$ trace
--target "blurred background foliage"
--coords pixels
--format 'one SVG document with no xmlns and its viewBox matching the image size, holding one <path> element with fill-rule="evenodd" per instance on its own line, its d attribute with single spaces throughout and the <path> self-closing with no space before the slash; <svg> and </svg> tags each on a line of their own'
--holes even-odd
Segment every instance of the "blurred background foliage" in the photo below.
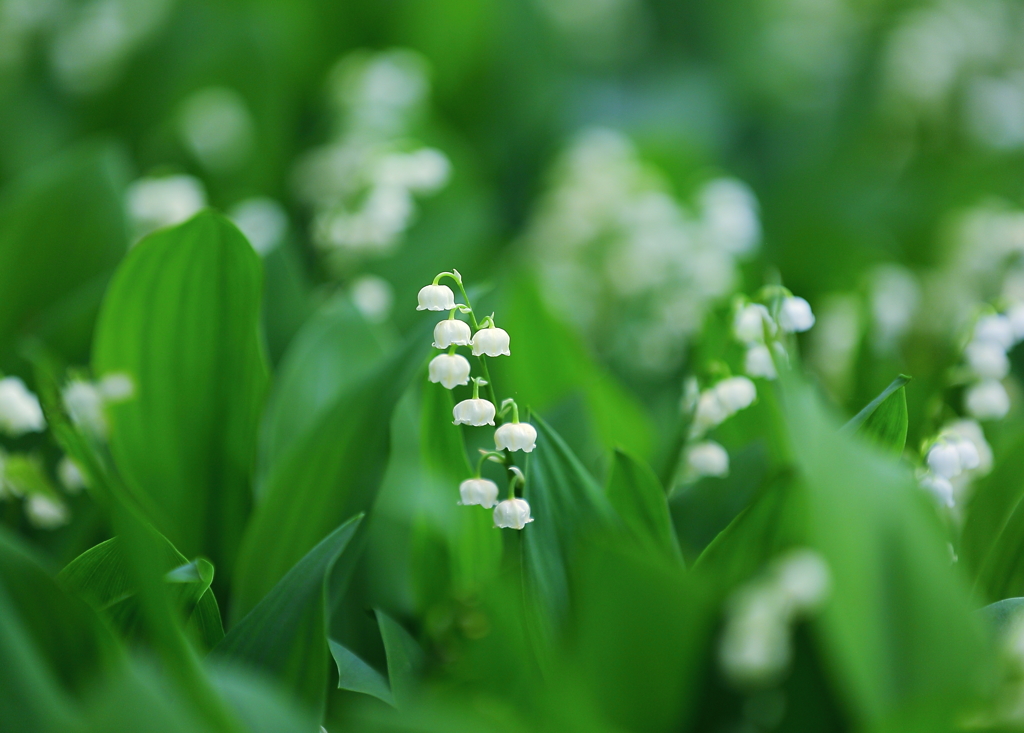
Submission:
<svg viewBox="0 0 1024 733">
<path fill-rule="evenodd" d="M 1009 379 L 1010 415 L 984 425 L 996 469 L 978 482 L 971 510 L 937 515 L 908 478 L 921 444 L 964 411 L 963 347 L 979 313 L 1024 301 L 1024 5 L 1014 0 L 544 0 L 339 2 L 324 0 L 0 0 L 0 371 L 23 378 L 40 395 L 53 433 L 5 437 L 8 490 L 57 502 L 57 515 L 24 514 L 16 500 L 0 502 L 0 660 L 18 659 L 2 730 L 46 730 L 66 724 L 92 730 L 311 730 L 321 709 L 328 730 L 943 730 L 992 722 L 971 707 L 991 692 L 996 666 L 969 609 L 1024 594 L 1018 503 L 1023 492 L 1021 389 Z M 418 288 L 457 266 L 478 305 L 512 335 L 512 358 L 494 362 L 493 376 L 542 426 L 528 490 L 538 521 L 519 535 L 454 509 L 454 488 L 487 438 L 450 426 L 451 396 L 419 378 L 428 336 L 412 302 Z M 798 344 L 818 400 L 801 380 L 759 390 L 759 401 L 714 432 L 731 456 L 729 474 L 677 484 L 685 381 L 742 372 L 743 348 L 730 340 L 734 295 L 781 283 L 811 302 L 819 322 Z M 812 546 L 832 567 L 835 600 L 813 624 L 795 623 L 788 677 L 763 689 L 738 691 L 714 669 L 724 599 L 789 547 Z M 901 373 L 912 374 L 897 428 L 907 436 L 902 473 L 854 438 L 830 436 Z M 82 604 L 62 609 L 56 570 L 92 568 L 85 552 L 116 534 L 140 559 L 119 563 L 100 606 L 129 587 L 109 625 Z M 92 439 L 58 414 L 62 383 L 128 371 L 141 389 Z M 85 475 L 89 493 L 58 489 L 65 452 Z M 1024 377 L 1024 350 L 1009 351 L 1013 377 Z M 171 591 L 149 579 L 171 569 Z M 945 543 L 964 560 L 950 572 Z M 68 648 L 46 637 L 62 627 Z"/>
</svg>

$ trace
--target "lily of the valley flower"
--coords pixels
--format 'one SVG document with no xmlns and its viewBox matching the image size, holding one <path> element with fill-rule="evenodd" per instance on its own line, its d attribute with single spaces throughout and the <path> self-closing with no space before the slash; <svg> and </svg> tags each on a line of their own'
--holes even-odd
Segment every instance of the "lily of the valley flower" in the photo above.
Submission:
<svg viewBox="0 0 1024 733">
<path fill-rule="evenodd" d="M 491 402 L 485 399 L 475 398 L 462 401 L 455 405 L 453 412 L 455 425 L 464 424 L 474 426 L 494 425 L 495 407 Z"/>
<path fill-rule="evenodd" d="M 486 355 L 492 357 L 504 355 L 509 357 L 510 353 L 509 347 L 510 339 L 508 332 L 492 325 L 477 331 L 471 341 L 473 356 Z"/>
<path fill-rule="evenodd" d="M 522 530 L 526 524 L 534 521 L 530 514 L 530 506 L 525 500 L 517 498 L 511 498 L 498 503 L 494 510 L 494 523 L 497 528 L 510 528 Z"/>
<path fill-rule="evenodd" d="M 491 508 L 496 506 L 499 487 L 492 481 L 482 478 L 473 478 L 462 481 L 459 488 L 461 500 L 460 505 L 479 505 L 485 508 Z"/>
<path fill-rule="evenodd" d="M 948 480 L 960 474 L 962 469 L 959 450 L 956 445 L 941 439 L 929 449 L 926 460 L 929 467 L 936 475 Z"/>
<path fill-rule="evenodd" d="M 52 529 L 67 523 L 70 518 L 68 508 L 62 503 L 40 494 L 33 494 L 26 500 L 25 511 L 30 523 L 34 526 L 41 529 Z"/>
<path fill-rule="evenodd" d="M 28 390 L 23 381 L 17 377 L 7 377 L 0 380 L 0 430 L 13 437 L 19 436 L 29 432 L 38 432 L 45 429 L 46 423 L 38 398 Z"/>
<path fill-rule="evenodd" d="M 964 397 L 964 404 L 967 412 L 973 417 L 979 420 L 996 420 L 1005 417 L 1009 410 L 1010 404 L 1009 396 L 1001 382 L 995 379 L 985 379 L 973 385 L 966 390 Z"/>
<path fill-rule="evenodd" d="M 921 487 L 930 492 L 942 504 L 948 507 L 953 507 L 955 504 L 953 486 L 949 480 L 930 472 L 927 472 L 919 476 L 918 480 Z"/>
<path fill-rule="evenodd" d="M 729 454 L 719 443 L 712 441 L 704 441 L 687 447 L 686 456 L 687 469 L 696 477 L 704 476 L 723 477 L 729 473 Z"/>
<path fill-rule="evenodd" d="M 815 317 L 808 302 L 803 298 L 794 296 L 784 298 L 780 308 L 778 321 L 781 329 L 786 332 L 797 333 L 809 330 L 815 324 Z"/>
<path fill-rule="evenodd" d="M 442 311 L 447 311 L 455 308 L 454 293 L 447 285 L 432 284 L 425 286 L 418 291 L 418 303 L 417 310 Z"/>
<path fill-rule="evenodd" d="M 778 375 L 771 353 L 768 347 L 763 344 L 754 344 L 747 349 L 744 362 L 744 371 L 750 376 L 764 378 L 770 380 L 776 379 Z"/>
<path fill-rule="evenodd" d="M 736 376 L 722 380 L 715 385 L 714 390 L 720 403 L 730 415 L 751 405 L 756 397 L 756 387 L 750 379 L 742 376 Z"/>
<path fill-rule="evenodd" d="M 495 432 L 495 444 L 498 450 L 506 449 L 512 451 L 532 452 L 536 446 L 537 432 L 531 424 L 514 422 L 501 425 Z"/>
<path fill-rule="evenodd" d="M 434 340 L 433 347 L 441 349 L 446 349 L 453 345 L 460 346 L 469 346 L 472 336 L 470 326 L 466 322 L 455 319 L 453 314 L 451 318 L 438 322 L 434 329 Z"/>
<path fill-rule="evenodd" d="M 463 356 L 456 354 L 442 354 L 433 358 L 429 363 L 428 370 L 429 381 L 433 383 L 439 383 L 448 389 L 452 389 L 456 386 L 468 384 L 471 367 L 469 361 Z"/>
<path fill-rule="evenodd" d="M 776 332 L 777 326 L 764 305 L 754 303 L 743 306 L 736 313 L 733 324 L 733 334 L 738 341 L 747 344 L 764 343 L 766 328 L 771 336 Z"/>
</svg>

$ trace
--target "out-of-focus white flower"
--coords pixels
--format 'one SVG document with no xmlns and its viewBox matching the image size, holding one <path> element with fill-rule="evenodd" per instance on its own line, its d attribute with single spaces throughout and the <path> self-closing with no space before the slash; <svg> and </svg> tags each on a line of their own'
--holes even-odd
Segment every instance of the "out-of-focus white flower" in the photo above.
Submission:
<svg viewBox="0 0 1024 733">
<path fill-rule="evenodd" d="M 777 559 L 774 564 L 775 575 L 780 589 L 797 611 L 803 612 L 816 610 L 827 598 L 831 588 L 831 576 L 827 563 L 817 552 L 804 548 L 793 550 Z"/>
<path fill-rule="evenodd" d="M 75 462 L 68 456 L 63 456 L 57 466 L 57 474 L 60 481 L 69 494 L 78 494 L 86 485 L 84 476 Z"/>
<path fill-rule="evenodd" d="M 959 451 L 956 445 L 941 439 L 929 449 L 926 460 L 929 467 L 935 474 L 945 479 L 950 479 L 960 474 L 962 470 Z"/>
<path fill-rule="evenodd" d="M 943 434 L 943 439 L 956 448 L 958 455 L 960 467 L 962 471 L 969 471 L 977 469 L 980 465 L 980 457 L 979 452 L 974 442 L 955 433 L 948 432 Z"/>
<path fill-rule="evenodd" d="M 445 153 L 433 148 L 423 148 L 410 153 L 395 153 L 384 156 L 377 165 L 375 176 L 377 183 L 387 186 L 402 187 L 418 193 L 431 193 L 443 187 L 448 181 L 451 169 L 451 165 Z"/>
<path fill-rule="evenodd" d="M 912 272 L 898 265 L 886 264 L 878 267 L 871 273 L 870 294 L 870 305 L 874 327 L 875 347 L 882 351 L 888 351 L 900 340 L 909 329 L 920 304 L 921 296 L 921 289 L 915 276 Z"/>
<path fill-rule="evenodd" d="M 480 398 L 474 398 L 461 401 L 454 406 L 453 413 L 455 425 L 464 424 L 475 426 L 494 425 L 494 419 L 496 412 L 495 406 L 490 401 Z"/>
<path fill-rule="evenodd" d="M 1010 365 L 1007 355 L 1003 347 L 994 341 L 988 340 L 975 340 L 968 344 L 964 352 L 968 364 L 979 377 L 990 379 L 1002 379 L 1009 373 Z"/>
<path fill-rule="evenodd" d="M 104 412 L 104 399 L 98 388 L 94 385 L 85 381 L 76 379 L 69 382 L 62 391 L 62 396 L 65 408 L 74 423 L 96 437 L 105 437 L 107 432 L 107 421 Z"/>
<path fill-rule="evenodd" d="M 0 380 L 0 429 L 12 437 L 17 437 L 29 432 L 39 432 L 45 429 L 46 423 L 38 398 L 28 389 L 19 377 L 7 377 Z"/>
<path fill-rule="evenodd" d="M 99 381 L 96 386 L 100 395 L 104 401 L 112 403 L 124 401 L 133 397 L 135 392 L 135 387 L 132 379 L 128 374 L 120 372 L 113 372 L 104 375 Z"/>
<path fill-rule="evenodd" d="M 715 385 L 714 389 L 720 403 L 730 415 L 751 405 L 756 397 L 756 387 L 750 379 L 742 376 L 736 376 L 722 380 Z"/>
<path fill-rule="evenodd" d="M 725 448 L 715 441 L 704 441 L 689 446 L 686 450 L 686 465 L 690 473 L 696 477 L 706 476 L 721 477 L 728 475 L 729 469 L 729 456 Z"/>
<path fill-rule="evenodd" d="M 458 354 L 440 354 L 432 359 L 428 366 L 429 381 L 433 383 L 439 383 L 448 389 L 452 389 L 456 386 L 468 384 L 471 366 L 466 358 Z"/>
<path fill-rule="evenodd" d="M 350 293 L 353 303 L 363 316 L 370 322 L 377 323 L 385 321 L 390 314 L 394 298 L 393 290 L 388 280 L 372 275 L 363 275 L 356 278 L 351 284 Z"/>
<path fill-rule="evenodd" d="M 1006 316 L 1011 325 L 1015 342 L 1019 342 L 1024 340 L 1024 303 L 1014 303 L 1007 311 Z"/>
<path fill-rule="evenodd" d="M 744 370 L 748 376 L 757 377 L 773 380 L 777 378 L 778 374 L 773 360 L 769 348 L 763 344 L 754 344 L 748 348 L 745 354 L 744 365 Z"/>
<path fill-rule="evenodd" d="M 505 330 L 495 327 L 482 328 L 475 333 L 471 341 L 473 356 L 485 355 L 495 357 L 502 355 L 510 355 L 509 345 L 510 341 L 509 335 Z"/>
<path fill-rule="evenodd" d="M 726 677 L 736 685 L 761 685 L 776 680 L 788 666 L 791 656 L 786 598 L 770 580 L 758 579 L 737 590 L 729 600 L 727 617 L 719 650 L 719 662 Z"/>
<path fill-rule="evenodd" d="M 434 341 L 433 345 L 435 348 L 444 349 L 452 345 L 469 346 L 472 336 L 470 327 L 466 322 L 454 319 L 446 319 L 439 322 L 434 329 Z"/>
<path fill-rule="evenodd" d="M 228 215 L 247 239 L 258 254 L 265 256 L 275 249 L 283 240 L 288 226 L 288 218 L 283 207 L 276 200 L 266 197 L 255 197 L 244 200 L 233 206 Z"/>
<path fill-rule="evenodd" d="M 479 505 L 485 508 L 492 508 L 497 504 L 498 486 L 492 481 L 482 478 L 473 478 L 462 481 L 460 485 L 461 505 Z"/>
<path fill-rule="evenodd" d="M 1011 348 L 1015 342 L 1014 330 L 1011 322 L 1005 315 L 991 314 L 980 317 L 974 327 L 973 342 L 990 342 L 997 345 L 1005 351 Z"/>
<path fill-rule="evenodd" d="M 1009 395 L 1001 382 L 995 379 L 987 379 L 976 383 L 967 388 L 964 397 L 965 409 L 971 416 L 979 420 L 995 420 L 1003 418 L 1009 412 L 1010 404 Z"/>
<path fill-rule="evenodd" d="M 523 451 L 529 453 L 535 449 L 537 434 L 535 427 L 527 423 L 506 423 L 497 428 L 494 436 L 495 444 L 498 450 Z"/>
<path fill-rule="evenodd" d="M 720 424 L 729 417 L 730 413 L 722 404 L 716 391 L 714 388 L 703 391 L 700 395 L 695 410 L 692 424 L 691 435 L 696 436 L 701 435 Z"/>
<path fill-rule="evenodd" d="M 206 195 L 202 183 L 196 178 L 184 174 L 163 177 L 138 179 L 129 186 L 126 194 L 128 212 L 133 224 L 134 234 L 137 239 L 154 230 L 180 223 L 190 218 L 206 205 Z"/>
<path fill-rule="evenodd" d="M 70 514 L 66 506 L 60 502 L 40 494 L 31 494 L 25 504 L 25 511 L 30 523 L 34 526 L 41 529 L 53 529 L 67 523 L 70 518 Z"/>
<path fill-rule="evenodd" d="M 978 459 L 977 466 L 968 465 L 973 462 L 968 457 L 965 463 L 965 454 L 961 451 L 961 462 L 965 469 L 974 471 L 979 475 L 985 475 L 991 471 L 993 464 L 993 453 L 981 427 L 975 420 L 967 419 L 961 419 L 946 424 L 940 434 L 954 436 L 960 441 L 969 441 L 973 446 Z"/>
<path fill-rule="evenodd" d="M 775 334 L 777 327 L 765 306 L 760 304 L 747 304 L 738 310 L 735 316 L 733 324 L 733 334 L 736 339 L 745 344 L 763 343 L 766 328 L 770 336 Z"/>
<path fill-rule="evenodd" d="M 182 105 L 178 120 L 179 133 L 185 145 L 201 164 L 209 170 L 220 172 L 232 171 L 244 162 L 252 151 L 255 138 L 255 125 L 244 98 L 236 90 L 223 87 L 207 87 L 191 94 Z"/>
<path fill-rule="evenodd" d="M 781 305 L 778 322 L 781 329 L 786 332 L 793 333 L 804 332 L 810 329 L 815 323 L 815 317 L 808 302 L 803 297 L 785 297 Z"/>
<path fill-rule="evenodd" d="M 929 472 L 925 472 L 918 477 L 919 485 L 931 493 L 943 505 L 951 508 L 955 505 L 954 492 L 953 486 L 949 480 L 945 478 Z"/>
<path fill-rule="evenodd" d="M 756 249 L 760 242 L 761 232 L 757 200 L 754 194 L 746 184 L 734 178 L 720 178 L 707 182 L 698 194 L 701 222 L 707 234 L 715 245 L 733 254 L 741 255 L 746 254 Z"/>
<path fill-rule="evenodd" d="M 505 500 L 497 504 L 494 510 L 494 523 L 497 528 L 510 528 L 522 530 L 526 524 L 535 521 L 530 517 L 530 505 L 523 499 L 516 498 Z"/>
<path fill-rule="evenodd" d="M 447 285 L 428 285 L 420 289 L 418 293 L 418 300 L 417 311 L 427 310 L 432 311 L 448 311 L 455 308 L 454 293 Z"/>
</svg>

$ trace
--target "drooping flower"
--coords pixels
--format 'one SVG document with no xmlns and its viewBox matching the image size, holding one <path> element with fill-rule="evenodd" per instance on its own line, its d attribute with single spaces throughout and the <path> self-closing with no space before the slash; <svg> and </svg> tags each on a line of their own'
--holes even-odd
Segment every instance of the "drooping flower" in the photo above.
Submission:
<svg viewBox="0 0 1024 733">
<path fill-rule="evenodd" d="M 776 332 L 777 326 L 764 305 L 758 304 L 747 304 L 738 310 L 733 320 L 733 335 L 739 341 L 746 344 L 763 343 L 766 328 L 771 336 Z"/>
<path fill-rule="evenodd" d="M 952 508 L 955 504 L 953 486 L 949 480 L 930 472 L 926 472 L 917 478 L 920 486 L 931 493 L 943 505 Z"/>
<path fill-rule="evenodd" d="M 701 435 L 715 427 L 728 418 L 730 414 L 720 400 L 716 390 L 712 388 L 700 393 L 694 413 L 692 430 L 693 436 Z"/>
<path fill-rule="evenodd" d="M 971 416 L 979 420 L 994 420 L 1003 418 L 1008 413 L 1010 406 L 1009 396 L 1001 382 L 995 379 L 985 379 L 973 385 L 966 390 L 964 397 L 964 402 L 966 410 Z"/>
<path fill-rule="evenodd" d="M 438 322 L 434 329 L 434 341 L 433 346 L 440 349 L 445 349 L 453 345 L 464 346 L 469 346 L 472 335 L 470 327 L 466 322 L 450 318 Z"/>
<path fill-rule="evenodd" d="M 781 590 L 793 606 L 793 610 L 804 612 L 817 609 L 826 599 L 831 588 L 831 575 L 827 563 L 817 552 L 804 548 L 791 551 L 776 560 L 774 564 L 775 575 Z"/>
<path fill-rule="evenodd" d="M 34 526 L 41 529 L 53 529 L 69 522 L 69 511 L 64 504 L 40 494 L 33 494 L 26 500 L 25 511 L 30 523 Z"/>
<path fill-rule="evenodd" d="M 495 406 L 490 401 L 480 398 L 474 398 L 461 401 L 454 406 L 453 413 L 455 425 L 464 424 L 475 426 L 494 425 L 494 419 L 496 411 Z"/>
<path fill-rule="evenodd" d="M 417 310 L 442 311 L 448 311 L 455 308 L 454 293 L 447 285 L 427 285 L 420 289 L 418 293 L 418 303 Z"/>
<path fill-rule="evenodd" d="M 961 469 L 964 471 L 970 471 L 978 468 L 981 464 L 979 452 L 974 442 L 955 433 L 950 433 L 946 435 L 946 440 L 955 446 L 958 453 Z"/>
<path fill-rule="evenodd" d="M 750 379 L 742 376 L 736 376 L 722 380 L 715 385 L 714 389 L 720 403 L 730 415 L 751 405 L 756 397 L 756 387 Z"/>
<path fill-rule="evenodd" d="M 463 481 L 460 486 L 461 505 L 479 505 L 485 508 L 491 508 L 497 505 L 498 486 L 492 481 L 482 478 L 472 478 Z"/>
<path fill-rule="evenodd" d="M 968 344 L 964 352 L 968 364 L 979 377 L 991 379 L 1002 379 L 1009 373 L 1010 365 L 1006 352 L 1000 344 L 991 340 L 975 340 Z"/>
<path fill-rule="evenodd" d="M 794 296 L 785 298 L 782 303 L 779 314 L 779 326 L 783 331 L 791 333 L 803 332 L 808 330 L 815 324 L 815 317 L 808 302 L 803 298 Z"/>
<path fill-rule="evenodd" d="M 991 314 L 980 317 L 975 325 L 972 340 L 976 342 L 989 341 L 999 346 L 1005 351 L 1011 348 L 1015 340 L 1013 325 L 1008 317 L 996 314 Z"/>
<path fill-rule="evenodd" d="M 28 389 L 19 377 L 7 377 L 0 380 L 0 429 L 15 438 L 28 432 L 38 432 L 45 429 L 46 423 L 38 398 Z"/>
<path fill-rule="evenodd" d="M 107 430 L 107 422 L 103 407 L 104 399 L 98 388 L 90 382 L 76 379 L 69 382 L 62 392 L 62 396 L 65 407 L 73 422 L 80 427 L 98 437 L 105 437 Z"/>
<path fill-rule="evenodd" d="M 747 349 L 744 361 L 744 370 L 749 376 L 762 378 L 773 380 L 778 377 L 777 371 L 773 360 L 769 348 L 763 344 L 754 344 Z"/>
<path fill-rule="evenodd" d="M 68 456 L 63 456 L 57 466 L 57 475 L 65 489 L 70 494 L 76 494 L 86 487 L 85 479 L 77 464 Z"/>
<path fill-rule="evenodd" d="M 478 330 L 471 340 L 473 356 L 485 355 L 495 357 L 502 355 L 509 356 L 510 352 L 509 348 L 510 338 L 508 333 L 503 329 L 495 327 L 489 327 Z"/>
<path fill-rule="evenodd" d="M 515 498 L 502 501 L 495 507 L 493 515 L 495 526 L 499 528 L 510 528 L 522 530 L 526 524 L 534 521 L 530 514 L 530 506 L 524 499 Z"/>
<path fill-rule="evenodd" d="M 468 384 L 471 367 L 469 361 L 464 357 L 458 354 L 440 354 L 431 360 L 428 367 L 429 382 L 439 383 L 448 389 L 452 389 L 456 386 Z"/>
<path fill-rule="evenodd" d="M 712 441 L 704 441 L 689 446 L 686 451 L 686 463 L 689 470 L 695 476 L 725 477 L 729 471 L 729 454 L 719 443 Z"/>
<path fill-rule="evenodd" d="M 956 445 L 941 439 L 929 449 L 927 456 L 927 463 L 932 472 L 945 479 L 950 479 L 960 474 L 962 470 L 959 452 Z"/>
<path fill-rule="evenodd" d="M 497 428 L 494 437 L 497 450 L 523 451 L 528 453 L 533 451 L 536 445 L 537 431 L 533 426 L 527 423 L 512 422 L 504 424 Z"/>
</svg>

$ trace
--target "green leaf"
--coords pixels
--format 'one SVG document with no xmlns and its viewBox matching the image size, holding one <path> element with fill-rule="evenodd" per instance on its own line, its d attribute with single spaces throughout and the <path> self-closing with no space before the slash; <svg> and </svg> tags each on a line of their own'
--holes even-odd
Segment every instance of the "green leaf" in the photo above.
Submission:
<svg viewBox="0 0 1024 733">
<path fill-rule="evenodd" d="M 391 414 L 417 367 L 429 341 L 422 329 L 413 332 L 406 347 L 395 353 L 388 361 L 341 393 L 268 470 L 265 490 L 246 531 L 235 578 L 232 617 L 237 618 L 251 609 L 297 561 L 343 520 L 370 508 L 379 489 L 389 450 Z"/>
<path fill-rule="evenodd" d="M 389 683 L 386 677 L 347 648 L 333 639 L 329 639 L 329 649 L 337 667 L 339 677 L 338 688 L 376 697 L 389 705 L 394 706 L 395 702 Z"/>
<path fill-rule="evenodd" d="M 104 612 L 118 631 L 125 637 L 132 638 L 139 634 L 140 612 L 136 596 L 137 589 L 123 555 L 123 542 L 115 537 L 91 548 L 67 565 L 58 576 L 65 586 L 88 601 L 97 609 Z M 173 596 L 176 606 L 187 621 L 186 626 L 204 650 L 210 649 L 220 641 L 224 634 L 217 601 L 210 587 L 214 574 L 214 567 L 207 561 L 200 558 L 190 563 L 163 537 L 164 547 L 162 565 L 166 570 L 165 579 L 174 586 Z"/>
<path fill-rule="evenodd" d="M 94 345 L 93 368 L 96 375 L 125 372 L 135 381 L 135 397 L 112 407 L 111 450 L 127 485 L 157 510 L 151 521 L 179 549 L 188 556 L 207 555 L 229 577 L 250 505 L 249 479 L 254 456 L 257 421 L 268 377 L 259 330 L 261 266 L 258 256 L 234 225 L 217 214 L 205 211 L 184 224 L 156 232 L 137 244 L 118 270 L 103 302 Z"/>
<path fill-rule="evenodd" d="M 387 678 L 341 644 L 331 639 L 329 645 L 339 672 L 339 688 L 373 696 L 393 706 L 404 707 L 409 704 L 418 681 L 418 674 L 424 663 L 424 653 L 414 638 L 399 624 L 378 608 L 376 614 L 387 660 L 388 673 Z"/>
<path fill-rule="evenodd" d="M 904 450 L 908 428 L 908 414 L 905 390 L 905 385 L 912 379 L 905 375 L 900 375 L 879 395 L 844 426 L 843 430 L 847 432 L 857 432 L 866 436 L 885 450 L 896 455 L 901 455 Z"/>
<path fill-rule="evenodd" d="M 272 675 L 298 699 L 315 711 L 320 711 L 323 705 L 327 676 L 327 583 L 333 567 L 352 539 L 363 518 L 360 514 L 339 526 L 305 555 L 239 623 L 235 625 L 211 653 L 213 659 L 246 664 Z"/>
<path fill-rule="evenodd" d="M 0 348 L 6 348 L 17 333 L 26 329 L 33 318 L 44 316 L 48 308 L 99 279 L 105 280 L 125 251 L 127 244 L 122 205 L 125 171 L 121 156 L 109 147 L 88 145 L 54 157 L 14 182 L 0 196 Z M 91 323 L 84 323 L 86 344 Z"/>
<path fill-rule="evenodd" d="M 675 536 L 666 495 L 657 477 L 649 466 L 620 449 L 615 451 L 613 462 L 606 488 L 606 495 L 633 538 L 642 546 L 655 551 L 675 562 L 680 562 L 682 558 Z"/>
</svg>

